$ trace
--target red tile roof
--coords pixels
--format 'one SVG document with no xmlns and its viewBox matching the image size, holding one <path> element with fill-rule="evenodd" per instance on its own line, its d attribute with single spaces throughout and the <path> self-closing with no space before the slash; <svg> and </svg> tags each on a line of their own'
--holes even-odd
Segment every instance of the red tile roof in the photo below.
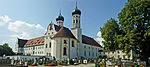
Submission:
<svg viewBox="0 0 150 67">
<path fill-rule="evenodd" d="M 40 37 L 28 40 L 26 44 L 25 43 L 24 47 L 32 46 L 45 44 L 44 43 L 44 36 Z"/>
</svg>

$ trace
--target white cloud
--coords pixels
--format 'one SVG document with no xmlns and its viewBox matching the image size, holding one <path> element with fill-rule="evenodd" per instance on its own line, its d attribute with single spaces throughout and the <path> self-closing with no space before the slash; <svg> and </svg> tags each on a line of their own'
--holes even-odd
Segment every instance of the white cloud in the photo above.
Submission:
<svg viewBox="0 0 150 67">
<path fill-rule="evenodd" d="M 102 42 L 103 41 L 105 40 L 102 38 L 95 38 L 96 42 L 97 41 L 103 48 L 104 46 Z"/>
<path fill-rule="evenodd" d="M 26 22 L 22 21 L 17 21 L 13 22 L 10 22 L 8 26 L 8 28 L 9 30 L 17 33 L 17 35 L 15 34 L 10 36 L 13 37 L 17 37 L 26 39 L 30 39 L 30 38 L 38 36 L 42 36 L 44 34 L 45 30 L 40 24 L 30 24 Z"/>
<path fill-rule="evenodd" d="M 101 38 L 101 33 L 100 30 L 97 34 L 97 36 Z"/>
<path fill-rule="evenodd" d="M 7 23 L 8 29 L 9 32 L 7 33 L 14 33 L 9 35 L 3 34 L 0 35 L 6 36 L 8 37 L 4 39 L 3 40 L 1 36 L 0 39 L 0 44 L 7 43 L 8 43 L 11 48 L 12 46 L 13 52 L 15 49 L 15 45 L 17 37 L 20 38 L 25 39 L 29 39 L 37 37 L 43 36 L 46 30 L 39 24 L 31 24 L 24 21 L 17 20 L 13 21 L 13 19 L 8 16 L 0 16 L 0 26 L 6 25 Z"/>
<path fill-rule="evenodd" d="M 7 41 L 3 40 L 2 41 L 0 44 L 0 45 L 4 45 L 2 44 L 7 43 Z"/>
<path fill-rule="evenodd" d="M 95 38 L 96 41 L 103 47 L 104 47 L 103 43 L 101 42 L 105 40 L 101 37 L 101 33 L 100 30 L 97 34 L 98 38 Z"/>
<path fill-rule="evenodd" d="M 0 26 L 1 26 L 7 23 L 12 19 L 7 16 L 0 16 Z"/>
</svg>

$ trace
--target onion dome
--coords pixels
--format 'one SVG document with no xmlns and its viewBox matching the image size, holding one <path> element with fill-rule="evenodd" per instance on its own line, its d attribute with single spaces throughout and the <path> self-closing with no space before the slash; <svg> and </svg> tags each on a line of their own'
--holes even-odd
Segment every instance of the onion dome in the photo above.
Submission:
<svg viewBox="0 0 150 67">
<path fill-rule="evenodd" d="M 56 21 L 60 20 L 64 21 L 64 18 L 61 14 L 61 10 L 59 16 L 56 17 Z"/>
<path fill-rule="evenodd" d="M 77 1 L 76 4 L 76 8 L 72 11 L 72 15 L 77 14 L 81 15 L 81 11 L 77 8 Z"/>
</svg>

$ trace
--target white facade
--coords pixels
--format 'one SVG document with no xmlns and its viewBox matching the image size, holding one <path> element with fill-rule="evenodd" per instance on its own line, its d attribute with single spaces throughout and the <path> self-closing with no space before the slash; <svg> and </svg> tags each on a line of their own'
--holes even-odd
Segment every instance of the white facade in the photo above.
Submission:
<svg viewBox="0 0 150 67">
<path fill-rule="evenodd" d="M 57 32 L 55 29 L 54 24 L 51 22 L 48 27 L 47 30 L 47 32 L 45 34 L 45 39 L 44 37 L 45 40 L 44 45 L 45 51 L 44 49 L 44 54 L 47 56 L 51 56 L 51 52 L 52 46 L 53 42 L 52 44 L 52 39 L 51 39 Z"/>
<path fill-rule="evenodd" d="M 86 36 L 86 38 L 85 37 L 83 38 L 82 29 L 79 27 L 81 26 L 80 23 L 80 18 L 81 14 L 80 10 L 77 9 L 77 6 L 76 9 L 75 9 L 73 14 L 72 15 L 72 28 L 71 30 L 67 29 L 69 28 L 63 27 L 64 19 L 62 15 L 61 16 L 61 12 L 60 14 L 56 19 L 57 25 L 55 25 L 55 24 L 51 22 L 48 26 L 47 30 L 44 36 L 44 40 L 43 42 L 45 43 L 37 45 L 34 45 L 26 44 L 31 46 L 24 47 L 24 52 L 26 53 L 24 53 L 25 55 L 40 56 L 47 56 L 54 57 L 58 60 L 66 59 L 69 58 L 69 59 L 74 58 L 84 57 L 85 58 L 98 58 L 99 56 L 98 51 L 102 49 L 98 43 L 92 38 Z M 90 40 L 93 40 L 90 42 L 94 42 L 94 43 L 90 43 L 89 39 Z M 87 41 L 87 43 L 83 42 L 83 40 L 84 38 L 84 41 Z M 96 42 L 96 43 L 98 45 L 99 46 L 95 46 L 95 43 Z M 35 40 L 33 39 L 32 39 L 33 41 Z M 37 44 L 35 43 L 33 43 L 33 44 Z M 38 37 L 37 40 L 38 42 Z M 88 37 L 88 40 L 85 39 L 87 39 Z M 56 36 L 57 35 L 59 36 Z M 32 41 L 31 43 L 32 44 Z"/>
<path fill-rule="evenodd" d="M 77 56 L 77 48 L 78 44 L 77 46 L 77 40 L 69 38 L 54 38 L 52 41 L 53 45 L 52 46 L 51 53 L 53 58 L 54 57 L 58 59 L 58 60 L 63 59 L 72 58 L 76 58 Z M 73 44 L 72 42 L 73 40 Z M 64 50 L 65 49 L 67 50 Z"/>
<path fill-rule="evenodd" d="M 133 54 L 132 49 L 128 54 L 128 55 L 120 50 L 115 50 L 117 51 L 105 51 L 105 54 L 107 57 L 108 58 L 121 59 L 119 58 L 124 59 L 131 59 L 129 60 L 133 59 Z"/>
<path fill-rule="evenodd" d="M 44 45 L 40 45 L 36 46 L 24 47 L 24 51 L 25 53 L 23 54 L 27 55 L 38 56 L 45 56 L 44 51 Z"/>
<path fill-rule="evenodd" d="M 101 50 L 101 48 L 94 46 L 89 45 L 87 44 L 83 44 L 83 51 L 82 49 L 83 53 L 83 57 L 88 58 L 98 58 L 99 56 L 99 50 Z"/>
</svg>

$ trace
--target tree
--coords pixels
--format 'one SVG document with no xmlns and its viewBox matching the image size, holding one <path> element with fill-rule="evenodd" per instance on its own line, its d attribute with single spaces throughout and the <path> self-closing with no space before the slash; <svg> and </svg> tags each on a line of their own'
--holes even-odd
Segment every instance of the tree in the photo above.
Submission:
<svg viewBox="0 0 150 67">
<path fill-rule="evenodd" d="M 3 56 L 4 54 L 7 55 L 13 55 L 14 53 L 10 47 L 9 47 L 7 43 L 2 44 L 4 45 L 0 45 L 0 56 Z"/>
<path fill-rule="evenodd" d="M 150 48 L 149 50 L 150 46 L 149 44 L 150 42 L 150 1 L 146 0 L 128 0 L 128 1 L 125 6 L 119 14 L 118 13 L 119 22 L 121 29 L 124 33 L 125 34 L 122 34 L 118 35 L 118 40 L 117 40 L 119 44 L 119 48 L 120 48 L 127 53 L 132 49 L 134 51 L 138 54 L 140 55 L 141 60 L 143 60 L 147 62 L 148 64 L 148 57 L 150 57 Z"/>
<path fill-rule="evenodd" d="M 128 0 L 128 1 L 125 6 L 118 15 L 119 23 L 120 24 L 115 23 L 117 22 L 113 20 L 115 19 L 110 19 L 104 26 L 100 31 L 102 32 L 102 39 L 103 37 L 105 41 L 102 43 L 104 44 L 106 49 L 114 50 L 119 49 L 120 49 L 127 54 L 132 50 L 136 52 L 136 54 L 138 54 L 140 55 L 140 59 L 146 61 L 147 65 L 149 65 L 148 62 L 148 57 L 150 57 L 150 47 L 149 42 L 150 44 L 150 0 Z"/>
<path fill-rule="evenodd" d="M 105 47 L 105 49 L 108 49 L 113 51 L 117 49 L 118 49 L 118 44 L 116 38 L 117 40 L 117 36 L 119 33 L 119 25 L 118 25 L 116 20 L 111 18 L 112 19 L 109 19 L 105 25 L 104 24 L 103 28 L 100 29 L 100 30 L 102 34 L 101 34 L 103 39 L 104 39 L 103 43 Z"/>
</svg>

